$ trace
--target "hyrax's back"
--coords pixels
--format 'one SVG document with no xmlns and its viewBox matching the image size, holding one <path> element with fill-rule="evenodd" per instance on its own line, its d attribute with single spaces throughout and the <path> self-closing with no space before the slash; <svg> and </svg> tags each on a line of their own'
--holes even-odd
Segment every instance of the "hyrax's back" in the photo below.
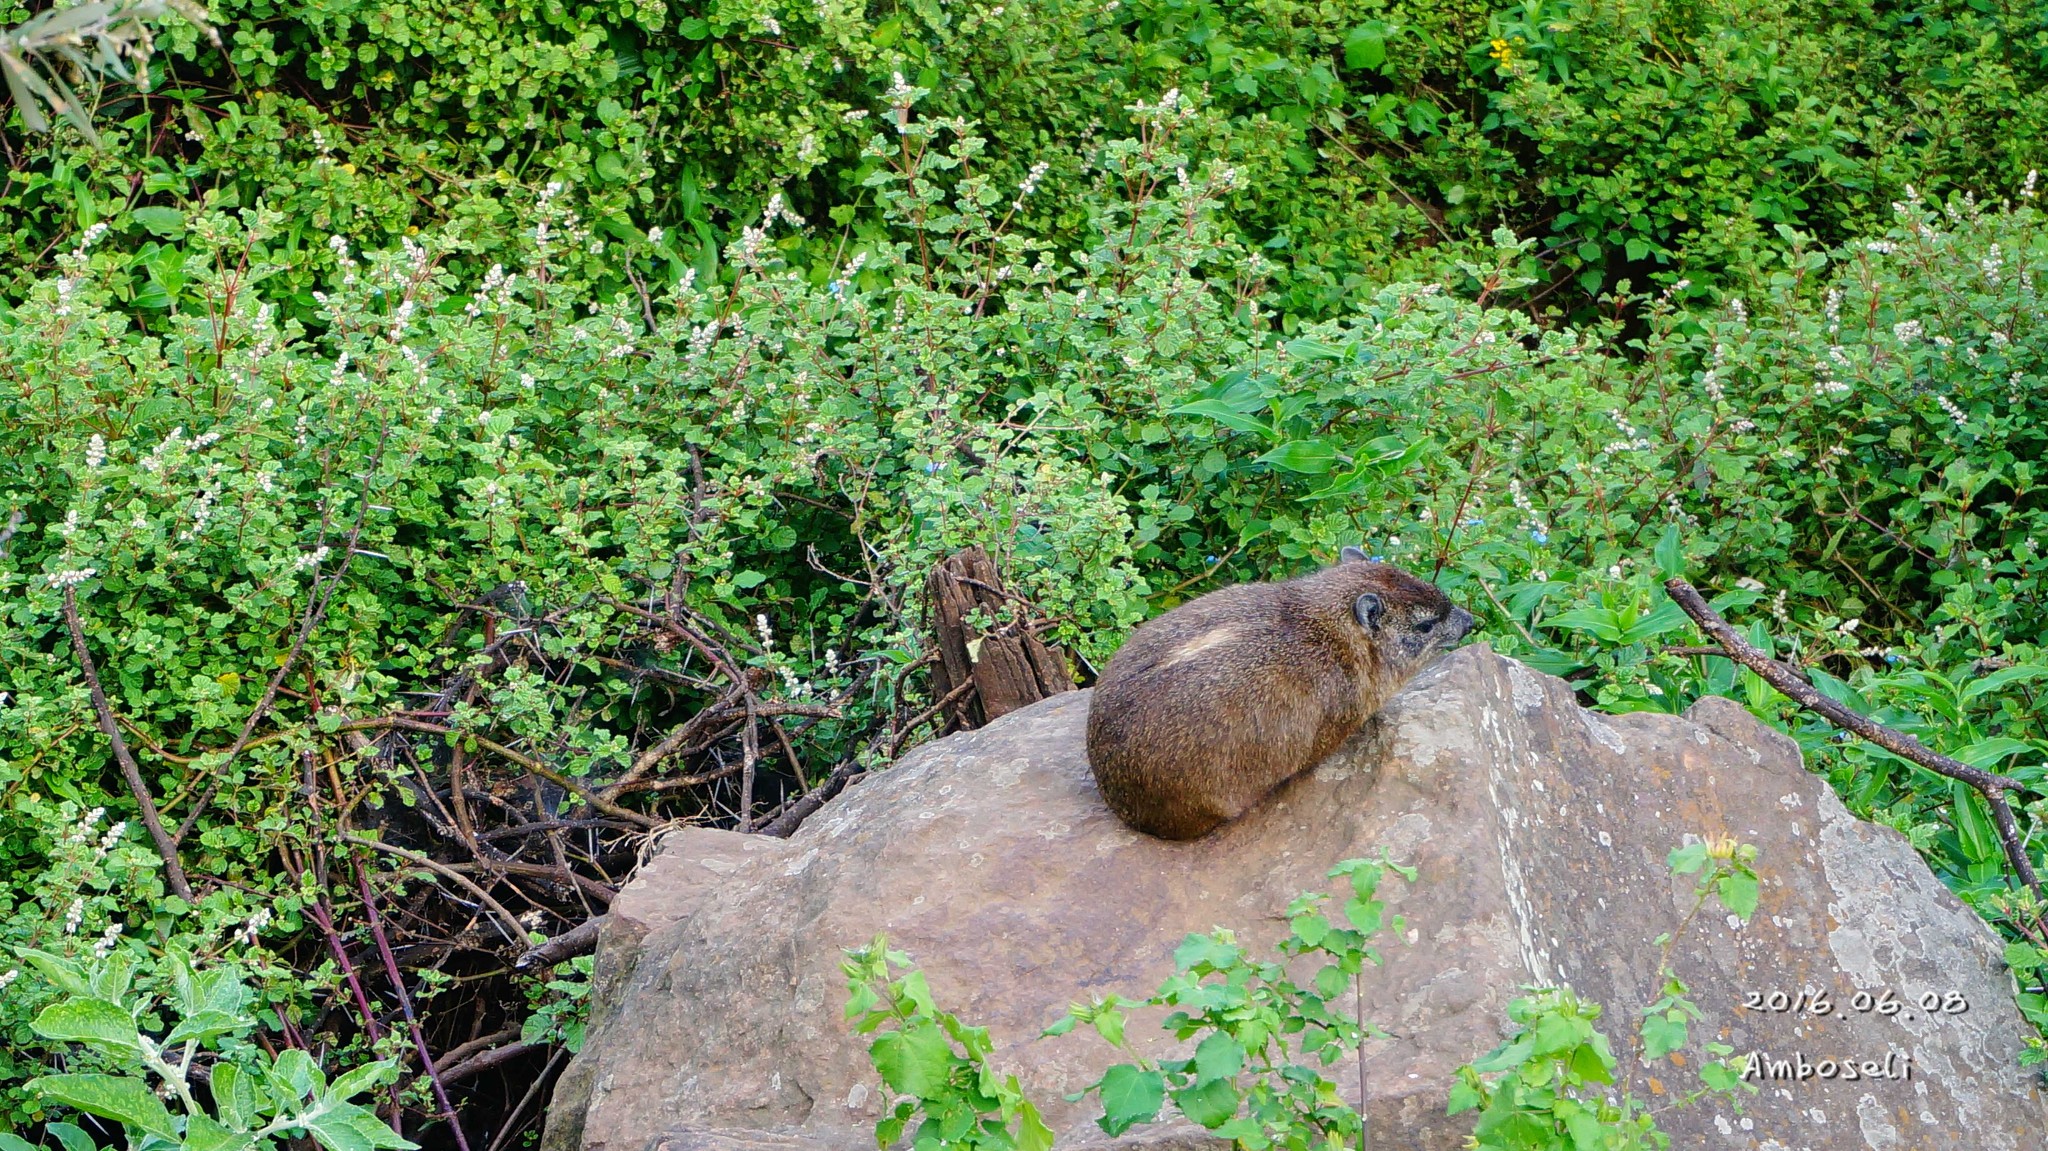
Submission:
<svg viewBox="0 0 2048 1151">
<path fill-rule="evenodd" d="M 1298 580 L 1229 587 L 1178 607 L 1136 629 L 1094 687 L 1088 729 L 1088 754 L 1099 788 L 1111 810 L 1135 829 L 1170 839 L 1192 839 L 1245 812 L 1276 785 L 1326 757 L 1422 664 L 1464 635 L 1472 620 L 1432 585 L 1346 549 L 1346 562 Z"/>
</svg>

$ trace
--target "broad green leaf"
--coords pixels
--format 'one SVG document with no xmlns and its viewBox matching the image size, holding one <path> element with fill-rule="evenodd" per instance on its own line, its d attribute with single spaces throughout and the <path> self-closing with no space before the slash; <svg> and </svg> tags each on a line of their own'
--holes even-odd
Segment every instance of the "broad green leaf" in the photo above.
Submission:
<svg viewBox="0 0 2048 1151">
<path fill-rule="evenodd" d="M 177 1140 L 180 1133 L 163 1103 L 145 1081 L 138 1078 L 104 1074 L 62 1074 L 30 1080 L 26 1087 L 47 1099 L 99 1117 L 115 1121 L 143 1132 Z"/>
<path fill-rule="evenodd" d="M 1659 1059 L 1682 1047 L 1687 1037 L 1687 1028 L 1683 1014 L 1676 1010 L 1656 1013 L 1646 1016 L 1641 1027 L 1645 1059 Z"/>
<path fill-rule="evenodd" d="M 186 1017 L 166 1036 L 164 1042 L 165 1046 L 190 1040 L 204 1042 L 237 1031 L 252 1021 L 220 1011 L 208 1009 L 197 1012 Z"/>
<path fill-rule="evenodd" d="M 281 1097 L 295 1101 L 304 1099 L 325 1087 L 326 1082 L 323 1074 L 307 1052 L 294 1048 L 278 1053 L 269 1074 Z"/>
<path fill-rule="evenodd" d="M 1674 522 L 1667 525 L 1653 552 L 1653 558 L 1657 566 L 1660 579 L 1670 579 L 1684 574 L 1685 558 L 1678 524 Z"/>
<path fill-rule="evenodd" d="M 2034 745 L 2007 737 L 1995 737 L 1972 743 L 1949 753 L 1951 757 L 1972 766 L 1989 769 L 2007 757 L 2017 755 L 2038 759 L 2048 755 Z"/>
<path fill-rule="evenodd" d="M 1097 1122 L 1104 1131 L 1113 1136 L 1118 1135 L 1135 1124 L 1152 1122 L 1156 1118 L 1165 1098 L 1163 1077 L 1159 1071 L 1144 1071 L 1131 1064 L 1119 1064 L 1108 1068 L 1100 1082 L 1100 1098 L 1106 1112 Z"/>
<path fill-rule="evenodd" d="M 1240 411 L 1219 399 L 1206 399 L 1196 401 L 1171 409 L 1168 414 L 1203 416 L 1233 430 L 1259 436 L 1268 440 L 1277 439 L 1276 431 L 1264 423 Z"/>
<path fill-rule="evenodd" d="M 139 1057 L 142 1050 L 140 1036 L 132 1016 L 120 1005 L 95 998 L 72 998 L 53 1003 L 40 1012 L 30 1026 L 42 1038 L 60 1042 L 80 1042 L 109 1054 Z"/>
<path fill-rule="evenodd" d="M 2027 682 L 2048 676 L 2048 665 L 2032 664 L 2021 664 L 1994 672 L 1966 683 L 1961 690 L 1961 697 L 1965 705 L 1986 694 L 2000 690 L 2016 682 Z"/>
<path fill-rule="evenodd" d="M 1201 1080 L 1232 1079 L 1242 1070 L 1245 1062 L 1245 1051 L 1237 1039 L 1227 1032 L 1214 1031 L 1198 1045 L 1194 1058 L 1197 1077 Z"/>
<path fill-rule="evenodd" d="M 1524 1039 L 1508 1044 L 1504 1044 L 1470 1065 L 1476 1072 L 1489 1073 L 1516 1067 L 1527 1061 L 1533 1053 L 1534 1045 L 1530 1040 Z"/>
<path fill-rule="evenodd" d="M 97 1151 L 98 1146 L 96 1140 L 82 1128 L 69 1122 L 53 1121 L 45 1123 L 44 1129 L 46 1133 L 56 1138 L 63 1151 Z"/>
<path fill-rule="evenodd" d="M 1976 791 L 1960 781 L 1951 781 L 1952 819 L 1965 855 L 1974 862 L 1992 862 L 2002 858 L 2002 849 L 1985 801 Z"/>
<path fill-rule="evenodd" d="M 1328 443 L 1314 440 L 1295 440 L 1280 445 L 1257 457 L 1254 462 L 1301 474 L 1321 474 L 1328 471 L 1335 463 L 1336 453 Z"/>
<path fill-rule="evenodd" d="M 1227 1078 L 1217 1078 L 1200 1081 L 1193 1087 L 1174 1092 L 1173 1099 L 1184 1115 L 1193 1122 L 1212 1131 L 1236 1116 L 1241 1099 L 1234 1080 Z"/>
<path fill-rule="evenodd" d="M 328 1151 L 406 1151 L 418 1146 L 401 1137 L 373 1113 L 357 1105 L 338 1101 L 323 1101 L 320 1107 L 304 1116 L 301 1125 Z"/>
<path fill-rule="evenodd" d="M 334 1099 L 346 1101 L 361 1093 L 371 1090 L 395 1079 L 398 1071 L 396 1062 L 388 1059 L 363 1064 L 335 1078 L 325 1093 Z"/>
<path fill-rule="evenodd" d="M 1721 877 L 1716 886 L 1718 896 L 1724 908 L 1746 921 L 1755 911 L 1759 896 L 1759 887 L 1757 878 L 1751 875 L 1739 872 Z"/>
<path fill-rule="evenodd" d="M 259 1114 L 263 1104 L 256 1079 L 231 1063 L 221 1062 L 213 1067 L 210 1085 L 217 1113 L 229 1128 L 239 1131 L 246 1131 L 258 1125 Z"/>
<path fill-rule="evenodd" d="M 33 949 L 19 949 L 18 954 L 61 991 L 74 996 L 93 996 L 93 991 L 83 971 L 70 959 Z"/>
<path fill-rule="evenodd" d="M 244 1151 L 252 1145 L 252 1139 L 246 1134 L 229 1130 L 203 1113 L 189 1116 L 184 1143 L 185 1151 Z"/>
<path fill-rule="evenodd" d="M 1617 641 L 1624 644 L 1644 643 L 1658 636 L 1687 625 L 1689 618 L 1675 601 L 1666 600 L 1655 607 L 1652 611 L 1621 631 Z"/>
<path fill-rule="evenodd" d="M 1543 626 L 1592 633 L 1596 638 L 1609 643 L 1619 642 L 1622 633 L 1618 619 L 1612 610 L 1594 607 L 1581 607 L 1542 621 Z"/>
<path fill-rule="evenodd" d="M 1675 874 L 1690 874 L 1698 871 L 1705 865 L 1710 850 L 1704 841 L 1696 841 L 1674 849 L 1667 856 L 1667 867 Z"/>
<path fill-rule="evenodd" d="M 1051 1151 L 1055 1137 L 1036 1107 L 1027 1100 L 1019 1103 L 1017 1120 L 1019 1127 L 1016 1139 L 1016 1151 Z"/>
<path fill-rule="evenodd" d="M 902 1030 L 881 1034 L 869 1048 L 873 1064 L 886 1083 L 896 1091 L 923 1099 L 934 1097 L 945 1084 L 953 1053 L 943 1034 L 931 1022 L 919 1022 L 905 1026 Z"/>
<path fill-rule="evenodd" d="M 182 234 L 185 229 L 185 216 L 178 208 L 165 206 L 146 206 L 133 209 L 132 217 L 148 231 L 160 237 L 172 237 Z"/>
<path fill-rule="evenodd" d="M 18 1136 L 8 1132 L 0 1132 L 0 1151 L 40 1151 L 37 1147 Z"/>
</svg>

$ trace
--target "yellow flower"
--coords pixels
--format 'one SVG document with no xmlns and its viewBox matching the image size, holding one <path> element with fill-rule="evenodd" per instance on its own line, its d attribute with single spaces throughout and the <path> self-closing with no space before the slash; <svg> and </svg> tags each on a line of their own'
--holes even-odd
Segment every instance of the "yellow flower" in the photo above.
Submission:
<svg viewBox="0 0 2048 1151">
<path fill-rule="evenodd" d="M 1511 44 L 1506 39 L 1497 38 L 1490 40 L 1491 50 L 1488 55 L 1504 65 L 1512 59 L 1514 54 Z"/>
</svg>

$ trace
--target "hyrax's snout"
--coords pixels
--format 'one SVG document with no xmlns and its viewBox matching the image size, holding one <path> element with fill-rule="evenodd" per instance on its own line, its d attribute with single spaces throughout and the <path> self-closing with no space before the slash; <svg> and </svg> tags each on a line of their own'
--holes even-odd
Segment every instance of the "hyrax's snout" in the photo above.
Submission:
<svg viewBox="0 0 2048 1151">
<path fill-rule="evenodd" d="M 1469 633 L 1475 622 L 1474 615 L 1461 607 L 1454 606 L 1439 626 L 1443 633 L 1443 644 L 1448 646 L 1457 642 Z"/>
</svg>

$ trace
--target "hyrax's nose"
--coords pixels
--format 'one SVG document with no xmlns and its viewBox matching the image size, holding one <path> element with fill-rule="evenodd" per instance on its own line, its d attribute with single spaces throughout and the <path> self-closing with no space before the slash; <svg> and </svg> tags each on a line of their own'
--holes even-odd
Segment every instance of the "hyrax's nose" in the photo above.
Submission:
<svg viewBox="0 0 2048 1151">
<path fill-rule="evenodd" d="M 1468 634 L 1475 622 L 1474 616 L 1463 608 L 1454 606 L 1442 625 L 1448 636 L 1448 642 L 1455 642 Z"/>
</svg>

